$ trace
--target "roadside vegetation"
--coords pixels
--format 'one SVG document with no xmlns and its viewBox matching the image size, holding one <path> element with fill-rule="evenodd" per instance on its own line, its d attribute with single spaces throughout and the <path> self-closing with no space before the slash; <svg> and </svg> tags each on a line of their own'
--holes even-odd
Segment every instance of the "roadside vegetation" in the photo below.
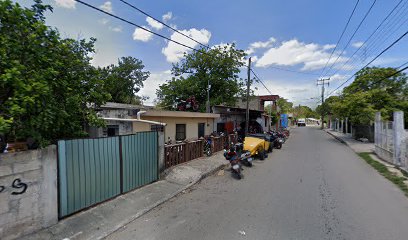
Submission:
<svg viewBox="0 0 408 240">
<path fill-rule="evenodd" d="M 343 89 L 341 93 L 328 97 L 323 104 L 318 106 L 316 110 L 319 114 L 332 115 L 332 118 L 348 118 L 353 125 L 370 125 L 374 120 L 376 112 L 381 112 L 382 118 L 386 120 L 392 120 L 393 111 L 404 111 L 405 115 L 405 123 L 408 124 L 408 86 L 407 82 L 408 78 L 406 73 L 400 72 L 395 68 L 367 67 L 356 73 L 354 81 L 348 86 Z"/>
<path fill-rule="evenodd" d="M 406 178 L 398 176 L 394 173 L 390 172 L 387 167 L 383 164 L 373 159 L 368 152 L 363 152 L 365 153 L 359 153 L 359 156 L 364 159 L 367 163 L 377 170 L 379 173 L 392 182 L 399 188 L 403 191 L 406 196 L 408 197 L 408 186 L 403 182 L 407 179 Z"/>
</svg>

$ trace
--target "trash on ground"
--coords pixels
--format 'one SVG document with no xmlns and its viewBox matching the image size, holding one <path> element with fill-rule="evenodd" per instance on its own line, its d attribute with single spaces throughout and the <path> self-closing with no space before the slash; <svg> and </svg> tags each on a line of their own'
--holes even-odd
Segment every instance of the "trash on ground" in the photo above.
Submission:
<svg viewBox="0 0 408 240">
<path fill-rule="evenodd" d="M 225 172 L 224 170 L 220 170 L 217 175 L 219 176 L 223 176 Z"/>
<path fill-rule="evenodd" d="M 245 231 L 239 231 L 240 234 L 244 236 L 246 235 Z"/>
</svg>

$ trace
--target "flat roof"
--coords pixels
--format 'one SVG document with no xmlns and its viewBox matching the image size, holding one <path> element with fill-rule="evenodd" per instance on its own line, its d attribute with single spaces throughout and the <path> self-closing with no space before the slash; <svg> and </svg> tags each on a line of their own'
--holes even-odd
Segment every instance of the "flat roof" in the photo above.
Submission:
<svg viewBox="0 0 408 240">
<path fill-rule="evenodd" d="M 154 108 L 151 106 L 146 106 L 136 105 L 120 103 L 112 102 L 106 102 L 106 104 L 100 106 L 100 108 L 107 109 L 130 109 L 128 110 L 135 109 L 147 109 Z"/>
<path fill-rule="evenodd" d="M 219 118 L 221 114 L 205 113 L 197 112 L 177 111 L 156 110 L 147 110 L 146 113 L 142 114 L 141 117 L 145 116 L 156 117 L 164 117 L 193 118 Z"/>
<path fill-rule="evenodd" d="M 225 108 L 225 109 L 229 108 L 232 109 L 236 109 L 244 111 L 246 111 L 246 108 L 233 107 L 220 105 L 214 105 L 213 107 Z M 248 109 L 251 111 L 261 112 L 261 113 L 265 111 L 261 110 L 260 110 Z"/>
</svg>

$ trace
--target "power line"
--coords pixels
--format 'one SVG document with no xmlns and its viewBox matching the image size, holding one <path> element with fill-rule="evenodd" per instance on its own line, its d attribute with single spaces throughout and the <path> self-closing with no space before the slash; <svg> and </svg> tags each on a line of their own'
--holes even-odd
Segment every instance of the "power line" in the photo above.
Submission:
<svg viewBox="0 0 408 240">
<path fill-rule="evenodd" d="M 390 20 L 379 33 L 378 31 L 378 35 L 375 40 L 368 45 L 365 49 L 365 52 L 361 58 L 364 58 L 363 63 L 365 59 L 372 55 L 377 49 L 380 45 L 381 47 L 383 43 L 386 43 L 389 38 L 405 24 L 408 20 L 407 18 L 403 23 L 399 24 L 401 22 L 408 11 L 408 5 L 400 15 L 400 19 L 394 19 L 392 24 Z M 357 62 L 357 59 L 353 59 L 352 65 Z M 386 32 L 382 33 L 384 29 L 387 29 Z M 387 26 L 391 24 L 391 28 Z M 337 72 L 340 70 L 339 68 Z"/>
<path fill-rule="evenodd" d="M 119 20 L 134 26 L 150 33 L 160 37 L 169 41 L 177 44 L 192 50 L 195 51 L 203 53 L 203 52 L 192 47 L 186 45 L 177 41 L 171 39 L 158 33 L 152 31 L 139 25 L 125 19 L 113 14 L 98 8 L 94 6 L 80 0 L 73 0 L 88 7 L 103 13 Z"/>
<path fill-rule="evenodd" d="M 359 70 L 363 69 L 368 66 L 384 53 L 387 51 L 397 43 L 405 37 L 408 33 L 408 31 L 407 31 L 402 35 L 390 45 L 386 48 L 362 68 Z M 326 96 L 329 96 L 345 84 L 353 78 L 353 76 L 355 76 L 358 71 L 355 73 L 349 78 L 329 94 Z"/>
<path fill-rule="evenodd" d="M 340 57 L 344 52 L 351 42 L 355 35 L 358 31 L 371 11 L 375 4 L 377 0 L 374 0 L 368 11 L 366 13 L 355 30 L 352 35 L 349 39 L 347 43 L 341 52 L 337 57 L 336 59 L 331 66 L 330 66 L 328 71 L 330 71 L 330 69 L 332 69 Z"/>
<path fill-rule="evenodd" d="M 185 37 L 186 37 L 195 42 L 208 49 L 211 48 L 207 45 L 203 44 L 200 42 L 185 34 L 172 27 L 164 22 L 154 17 L 140 9 L 124 0 L 119 0 L 122 2 L 132 8 L 149 17 L 162 24 L 172 30 L 180 34 Z"/>
<path fill-rule="evenodd" d="M 270 94 L 273 95 L 271 91 L 269 90 L 263 82 L 257 75 L 252 68 L 250 70 L 258 80 Z"/>
<path fill-rule="evenodd" d="M 392 14 L 402 2 L 404 0 L 400 0 L 400 1 L 392 10 L 382 21 L 377 27 L 371 34 L 363 43 L 358 49 L 354 51 L 354 52 L 344 64 L 332 74 L 329 75 L 333 75 L 332 76 L 339 72 L 346 64 L 350 62 L 350 61 L 359 50 L 364 46 L 366 46 L 366 44 L 373 36 L 384 23 Z"/>
<path fill-rule="evenodd" d="M 372 82 L 369 86 L 371 86 L 375 84 L 379 83 L 383 81 L 400 73 L 406 70 L 407 68 L 408 70 L 408 66 L 407 66 L 403 68 L 388 76 L 376 81 Z M 398 69 L 407 64 L 408 64 L 408 62 L 405 63 L 401 65 L 401 66 L 396 69 Z"/>
<path fill-rule="evenodd" d="M 357 0 L 357 1 L 352 11 L 351 15 L 350 15 L 346 24 L 336 44 L 334 49 L 332 51 L 329 58 L 326 63 L 320 75 L 322 75 L 326 68 L 333 55 L 339 44 L 346 30 L 357 7 L 359 2 L 359 0 Z"/>
</svg>

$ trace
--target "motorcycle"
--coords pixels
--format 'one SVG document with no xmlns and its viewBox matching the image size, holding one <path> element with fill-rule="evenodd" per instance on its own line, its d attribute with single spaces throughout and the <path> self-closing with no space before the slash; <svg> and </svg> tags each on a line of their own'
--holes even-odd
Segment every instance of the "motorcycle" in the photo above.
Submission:
<svg viewBox="0 0 408 240">
<path fill-rule="evenodd" d="M 251 157 L 251 153 L 248 151 L 244 151 L 243 148 L 243 143 L 236 143 L 235 145 L 236 151 L 238 155 L 239 156 L 240 156 L 242 164 L 248 167 L 252 167 L 254 165 L 252 164 L 253 158 Z"/>
<path fill-rule="evenodd" d="M 205 141 L 204 150 L 204 152 L 208 157 L 212 155 L 212 140 L 209 136 Z"/>
<path fill-rule="evenodd" d="M 185 111 L 191 109 L 194 111 L 198 111 L 199 107 L 199 106 L 194 96 L 190 96 L 192 97 L 186 98 L 188 99 L 184 101 L 184 100 L 177 99 L 179 103 L 177 105 L 177 110 L 180 111 Z"/>
<path fill-rule="evenodd" d="M 277 149 L 281 149 L 284 142 L 283 138 L 282 137 L 278 132 L 270 131 L 269 133 L 273 139 L 273 147 Z"/>
<path fill-rule="evenodd" d="M 239 179 L 242 179 L 243 176 L 241 172 L 242 170 L 241 162 L 241 158 L 238 155 L 234 146 L 233 146 L 228 149 L 224 149 L 224 157 L 228 160 L 230 161 L 232 174 L 236 176 L 238 180 Z"/>
</svg>

